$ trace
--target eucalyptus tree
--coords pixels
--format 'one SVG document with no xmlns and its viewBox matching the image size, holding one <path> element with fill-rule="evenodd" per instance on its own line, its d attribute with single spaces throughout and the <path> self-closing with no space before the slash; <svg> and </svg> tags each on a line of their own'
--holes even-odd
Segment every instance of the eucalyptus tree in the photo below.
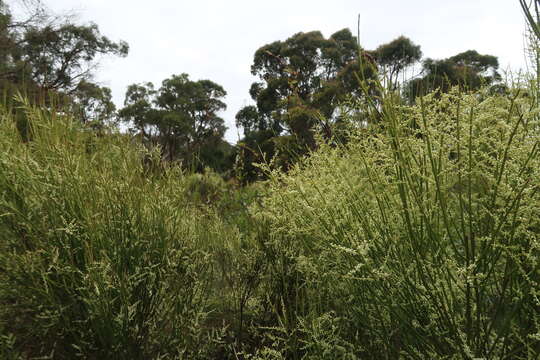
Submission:
<svg viewBox="0 0 540 360">
<path fill-rule="evenodd" d="M 190 81 L 186 73 L 179 75 L 174 75 L 170 78 L 163 81 L 156 98 L 156 104 L 162 113 L 158 124 L 161 134 L 167 141 L 170 160 L 174 159 L 178 149 L 182 149 L 185 158 L 195 155 L 209 141 L 214 138 L 222 138 L 226 130 L 223 119 L 218 116 L 218 112 L 225 110 L 227 105 L 221 100 L 226 96 L 226 91 L 219 85 L 209 80 Z"/>
<path fill-rule="evenodd" d="M 408 95 L 411 102 L 417 97 L 436 90 L 443 92 L 447 92 L 452 86 L 459 86 L 466 90 L 475 90 L 484 85 L 491 85 L 502 78 L 498 72 L 499 63 L 496 56 L 479 54 L 476 50 L 469 50 L 445 59 L 435 60 L 429 58 L 423 61 L 423 75 L 409 82 L 408 87 Z"/>
<path fill-rule="evenodd" d="M 6 1 L 0 0 L 0 89 L 9 94 L 19 91 L 24 93 L 32 102 L 47 103 L 51 97 L 55 99 L 57 104 L 64 104 L 75 107 L 79 110 L 90 110 L 80 116 L 83 121 L 88 121 L 89 117 L 96 115 L 96 109 L 100 108 L 98 118 L 110 118 L 114 110 L 109 90 L 95 83 L 93 77 L 100 57 L 104 55 L 126 56 L 129 50 L 128 44 L 123 41 L 116 42 L 101 34 L 98 25 L 93 23 L 83 24 L 75 23 L 72 17 L 54 15 L 39 0 L 20 0 L 18 4 L 26 7 L 28 15 L 24 18 L 16 18 L 12 13 Z"/>
<path fill-rule="evenodd" d="M 164 158 L 170 161 L 182 160 L 188 165 L 198 161 L 202 153 L 211 158 L 216 154 L 210 154 L 209 147 L 220 148 L 226 128 L 224 121 L 218 114 L 227 108 L 223 100 L 227 93 L 222 86 L 209 80 L 192 81 L 187 74 L 183 73 L 164 80 L 160 88 L 155 90 L 152 83 L 130 85 L 127 90 L 124 106 L 119 112 L 119 118 L 146 139 L 158 143 L 162 146 Z"/>
<path fill-rule="evenodd" d="M 335 115 L 337 106 L 351 95 L 359 95 L 360 91 L 355 74 L 359 69 L 357 40 L 348 29 L 343 29 L 326 38 L 318 31 L 298 33 L 283 41 L 276 41 L 261 47 L 255 53 L 250 72 L 259 78 L 250 88 L 250 94 L 257 106 L 258 116 L 254 118 L 252 111 L 243 110 L 237 115 L 238 123 L 248 128 L 256 127 L 260 130 L 272 130 L 276 136 L 285 131 L 295 136 L 298 141 L 309 148 L 313 148 L 314 144 L 313 129 L 323 121 L 330 119 Z M 374 72 L 366 67 L 365 71 L 372 77 Z"/>
<path fill-rule="evenodd" d="M 156 131 L 157 121 L 157 114 L 158 110 L 154 107 L 156 92 L 153 83 L 149 82 L 129 85 L 125 94 L 124 107 L 118 111 L 118 118 L 125 123 L 128 124 L 131 130 L 136 132 L 146 141 L 150 141 Z"/>
<path fill-rule="evenodd" d="M 422 52 L 420 46 L 415 44 L 408 38 L 404 36 L 401 36 L 388 43 L 380 45 L 377 49 L 372 52 L 381 71 L 388 86 L 393 89 L 397 89 L 399 84 L 399 77 L 405 70 L 418 62 L 422 56 Z"/>
<path fill-rule="evenodd" d="M 74 115 L 83 122 L 99 126 L 107 124 L 111 124 L 114 122 L 116 111 L 116 107 L 112 99 L 111 90 L 107 87 L 103 87 L 88 81 L 80 81 L 75 89 L 71 93 L 69 98 L 71 106 L 71 110 Z"/>
<path fill-rule="evenodd" d="M 248 162 L 271 158 L 276 153 L 284 154 L 293 148 L 295 153 L 303 153 L 316 147 L 314 134 L 316 130 L 320 130 L 326 139 L 331 139 L 335 135 L 333 129 L 338 124 L 342 123 L 347 109 L 346 104 L 364 100 L 366 95 L 377 96 L 376 88 L 370 85 L 383 71 L 389 71 L 393 83 L 404 69 L 418 61 L 421 56 L 420 48 L 405 37 L 401 37 L 388 44 L 383 45 L 374 51 L 367 51 L 359 47 L 357 39 L 349 29 L 343 29 L 326 38 L 318 31 L 297 33 L 283 41 L 275 41 L 260 47 L 255 53 L 250 72 L 259 79 L 251 85 L 249 92 L 256 105 L 245 106 L 236 115 L 237 126 L 242 127 L 245 135 L 239 146 L 244 147 L 244 167 L 257 171 L 256 167 L 250 166 Z M 360 84 L 361 78 L 369 85 L 367 94 Z M 253 173 L 247 178 L 256 178 Z M 277 149 L 280 145 L 287 148 Z M 287 139 L 278 137 L 287 135 Z"/>
</svg>

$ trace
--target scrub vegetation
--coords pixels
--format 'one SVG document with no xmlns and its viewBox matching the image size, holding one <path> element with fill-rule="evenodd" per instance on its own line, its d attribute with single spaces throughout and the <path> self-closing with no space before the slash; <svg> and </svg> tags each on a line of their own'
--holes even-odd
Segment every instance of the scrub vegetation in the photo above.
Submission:
<svg viewBox="0 0 540 360">
<path fill-rule="evenodd" d="M 224 106 L 222 87 L 210 81 L 191 81 L 186 73 L 167 79 L 158 91 L 150 83 L 130 86 L 125 107 L 116 116 L 132 125 L 133 132 L 120 131 L 112 119 L 91 121 L 66 86 L 46 90 L 37 76 L 30 84 L 5 75 L 26 61 L 24 53 L 0 53 L 0 74 L 6 96 L 0 107 L 0 359 L 537 359 L 540 354 L 540 119 L 538 72 L 509 81 L 497 74 L 497 58 L 468 51 L 448 59 L 423 61 L 423 76 L 403 83 L 398 74 L 422 57 L 419 48 L 404 37 L 371 52 L 360 49 L 349 31 L 341 31 L 326 39 L 316 32 L 303 34 L 258 49 L 252 70 L 263 79 L 252 87 L 255 104 L 242 109 L 237 117 L 246 137 L 234 147 L 223 142 L 223 120 L 213 115 Z M 530 23 L 532 51 L 536 42 L 535 7 L 521 4 Z M 317 56 L 300 58 L 294 51 L 297 44 L 308 44 Z M 127 50 L 122 44 L 99 38 L 112 51 Z M 7 37 L 25 39 L 27 29 L 21 28 Z M 410 54 L 395 61 L 395 49 Z M 4 9 L 4 24 L 12 20 Z"/>
</svg>

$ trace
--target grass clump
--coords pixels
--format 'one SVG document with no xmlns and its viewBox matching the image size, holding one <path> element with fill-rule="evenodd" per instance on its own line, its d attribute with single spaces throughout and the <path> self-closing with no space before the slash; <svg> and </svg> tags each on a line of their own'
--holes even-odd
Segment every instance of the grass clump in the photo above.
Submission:
<svg viewBox="0 0 540 360">
<path fill-rule="evenodd" d="M 23 104 L 19 109 L 1 109 L 0 134 L 0 315 L 1 341 L 26 357 L 48 357 L 57 359 L 88 358 L 119 358 L 142 359 L 160 357 L 207 358 L 213 335 L 203 325 L 208 309 L 208 288 L 213 268 L 202 245 L 219 231 L 219 222 L 203 216 L 181 196 L 182 174 L 172 168 L 156 175 L 146 169 L 147 160 L 159 156 L 135 145 L 124 135 L 112 133 L 97 134 L 84 128 L 75 120 Z M 23 133 L 15 118 L 24 121 Z"/>
<path fill-rule="evenodd" d="M 282 285 L 275 302 L 287 341 L 280 343 L 280 353 L 290 358 L 321 358 L 322 349 L 341 349 L 350 358 L 463 358 L 532 359 L 540 353 L 539 271 L 540 239 L 540 194 L 539 119 L 533 100 L 518 93 L 492 96 L 483 93 L 465 94 L 456 90 L 448 94 L 433 94 L 420 99 L 414 107 L 403 107 L 399 98 L 391 93 L 384 94 L 381 104 L 370 108 L 381 122 L 355 132 L 350 141 L 342 147 L 325 146 L 288 174 L 273 173 L 271 193 L 261 211 L 270 224 L 273 247 L 281 258 L 273 270 Z"/>
</svg>

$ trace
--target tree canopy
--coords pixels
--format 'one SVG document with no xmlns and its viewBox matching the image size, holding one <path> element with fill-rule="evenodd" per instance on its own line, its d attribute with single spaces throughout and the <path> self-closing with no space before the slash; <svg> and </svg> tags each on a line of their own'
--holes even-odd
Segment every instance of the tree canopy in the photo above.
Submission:
<svg viewBox="0 0 540 360">
<path fill-rule="evenodd" d="M 381 71 L 387 78 L 390 87 L 395 88 L 397 87 L 399 76 L 404 70 L 418 62 L 422 56 L 422 52 L 419 45 L 415 45 L 408 37 L 401 36 L 390 42 L 382 45 L 380 45 L 373 53 L 377 63 L 381 69 Z"/>
<path fill-rule="evenodd" d="M 223 100 L 227 93 L 223 87 L 209 80 L 192 81 L 187 74 L 183 73 L 164 80 L 160 88 L 156 91 L 152 83 L 130 85 L 126 93 L 124 106 L 119 112 L 120 119 L 146 140 L 160 144 L 164 153 L 164 157 L 169 160 L 182 160 L 189 166 L 207 165 L 204 158 L 216 157 L 208 151 L 210 147 L 221 148 L 227 147 L 221 142 L 226 129 L 223 119 L 217 114 L 227 108 Z"/>
<path fill-rule="evenodd" d="M 123 41 L 114 42 L 100 33 L 98 26 L 94 23 L 84 24 L 74 23 L 71 17 L 53 15 L 38 1 L 23 1 L 29 12 L 28 18 L 19 19 L 14 18 L 6 2 L 0 0 L 0 88 L 11 93 L 22 90 L 31 101 L 48 101 L 50 97 L 55 97 L 57 103 L 77 108 L 76 112 L 85 123 L 91 118 L 95 119 L 110 120 L 114 113 L 114 105 L 111 100 L 110 90 L 96 84 L 93 80 L 98 58 L 102 55 L 126 56 L 130 47 Z"/>
<path fill-rule="evenodd" d="M 252 108 L 240 111 L 237 116 L 238 123 L 248 128 L 256 128 L 260 130 L 272 130 L 277 135 L 285 130 L 297 137 L 299 141 L 312 148 L 314 142 L 312 131 L 321 118 L 330 119 L 334 116 L 337 105 L 348 96 L 358 92 L 354 73 L 359 70 L 357 40 L 348 29 L 343 29 L 326 38 L 318 31 L 298 33 L 283 41 L 277 41 L 263 46 L 255 52 L 251 72 L 260 79 L 251 85 L 250 94 L 257 106 L 258 117 Z"/>
<path fill-rule="evenodd" d="M 261 47 L 255 52 L 251 72 L 260 79 L 252 84 L 249 92 L 256 105 L 247 105 L 236 114 L 236 124 L 244 129 L 244 138 L 240 143 L 247 161 L 254 158 L 266 158 L 275 153 L 283 154 L 283 150 L 277 151 L 276 146 L 285 144 L 289 152 L 292 148 L 297 155 L 315 147 L 314 133 L 318 128 L 328 140 L 333 136 L 332 128 L 341 123 L 344 112 L 343 105 L 351 100 L 357 101 L 365 96 L 359 82 L 360 77 L 369 81 L 385 74 L 389 74 L 389 83 L 396 85 L 398 77 L 405 69 L 419 60 L 422 54 L 419 46 L 403 36 L 372 51 L 366 51 L 360 48 L 357 39 L 349 29 L 343 29 L 326 38 L 318 31 L 296 34 L 283 41 L 276 41 Z M 276 138 L 283 135 L 294 137 L 287 140 Z M 256 151 L 263 152 L 263 148 L 266 153 L 254 155 Z"/>
<path fill-rule="evenodd" d="M 437 60 L 428 58 L 423 61 L 423 71 L 422 76 L 409 82 L 408 95 L 411 101 L 418 96 L 421 96 L 435 90 L 446 92 L 453 86 L 458 86 L 468 90 L 474 90 L 479 88 L 483 85 L 490 85 L 500 79 L 500 75 L 497 70 L 499 65 L 497 57 L 490 55 L 484 55 L 480 54 L 475 50 L 469 50 L 445 59 Z"/>
</svg>

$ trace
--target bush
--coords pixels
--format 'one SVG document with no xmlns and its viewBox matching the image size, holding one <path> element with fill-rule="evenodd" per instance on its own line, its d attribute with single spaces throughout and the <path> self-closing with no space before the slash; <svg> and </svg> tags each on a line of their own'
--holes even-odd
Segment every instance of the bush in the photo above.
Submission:
<svg viewBox="0 0 540 360">
<path fill-rule="evenodd" d="M 205 168 L 203 173 L 195 173 L 189 174 L 184 177 L 184 182 L 183 186 L 185 197 L 195 203 L 210 204 L 217 202 L 225 194 L 230 190 L 223 178 L 209 168 Z"/>
<path fill-rule="evenodd" d="M 270 180 L 238 189 L 212 172 L 186 175 L 177 167 L 160 162 L 158 152 L 148 151 L 132 142 L 127 136 L 103 129 L 96 133 L 70 118 L 24 105 L 17 109 L 1 108 L 0 135 L 0 357 L 15 358 L 226 359 L 490 358 L 533 359 L 540 353 L 539 285 L 540 177 L 540 123 L 534 100 L 510 89 L 503 95 L 450 93 L 426 96 L 413 107 L 404 106 L 392 93 L 385 94 L 371 109 L 359 109 L 363 118 L 377 119 L 367 127 L 351 128 L 345 145 L 324 145 L 286 172 L 269 170 Z"/>
<path fill-rule="evenodd" d="M 333 148 L 325 146 L 287 174 L 273 173 L 270 194 L 258 212 L 267 220 L 273 237 L 269 244 L 280 265 L 272 268 L 281 286 L 275 286 L 274 304 L 283 323 L 280 327 L 289 340 L 279 346 L 279 351 L 291 358 L 318 358 L 321 336 L 317 332 L 323 319 L 330 331 L 331 341 L 349 352 L 351 343 L 358 358 L 533 358 L 540 353 L 539 270 L 540 240 L 540 159 L 539 155 L 540 121 L 533 100 L 517 93 L 510 96 L 490 96 L 486 94 L 463 94 L 456 90 L 449 94 L 427 96 L 412 107 L 403 107 L 395 95 L 388 93 L 380 104 L 369 110 L 378 113 L 382 121 L 355 132 L 346 146 Z M 332 329 L 333 322 L 341 324 L 338 332 Z"/>
<path fill-rule="evenodd" d="M 98 134 L 83 127 L 76 120 L 24 105 L 19 110 L 0 109 L 0 343 L 27 357 L 38 356 L 69 360 L 78 356 L 97 359 L 109 358 L 144 359 L 164 356 L 173 357 L 208 358 L 215 335 L 203 325 L 209 308 L 207 286 L 211 282 L 213 267 L 208 254 L 199 247 L 220 232 L 220 222 L 215 218 L 203 216 L 183 197 L 181 173 L 172 168 L 156 176 L 145 170 L 144 161 L 159 156 L 133 144 L 124 135 L 113 133 Z M 16 125 L 15 118 L 23 118 L 26 124 L 24 137 Z"/>
</svg>

